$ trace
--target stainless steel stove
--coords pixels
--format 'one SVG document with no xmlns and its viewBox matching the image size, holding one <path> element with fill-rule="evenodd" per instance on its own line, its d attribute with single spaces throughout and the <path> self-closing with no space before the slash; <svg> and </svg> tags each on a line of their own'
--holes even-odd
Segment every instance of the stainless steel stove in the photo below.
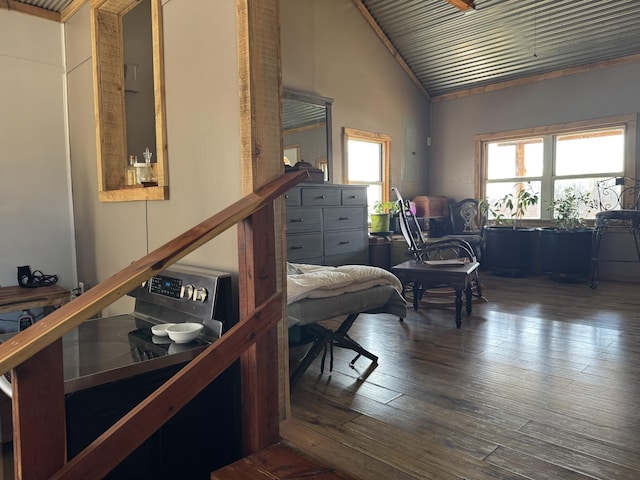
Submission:
<svg viewBox="0 0 640 480">
<path fill-rule="evenodd" d="M 135 298 L 135 308 L 131 314 L 89 320 L 63 337 L 63 344 L 68 456 L 72 458 L 120 418 L 234 325 L 237 320 L 232 304 L 231 277 L 228 273 L 188 266 L 172 266 L 128 294 Z M 240 403 L 239 366 L 237 361 L 110 474 L 109 478 L 209 478 L 211 471 L 240 457 Z M 205 324 L 197 340 L 182 345 L 152 334 L 151 327 L 156 324 L 194 322 Z"/>
<path fill-rule="evenodd" d="M 231 276 L 227 273 L 193 267 L 175 266 L 152 278 L 128 294 L 136 299 L 134 313 L 90 320 L 63 337 L 65 393 L 69 393 L 189 361 L 199 354 L 205 347 L 215 341 L 235 322 L 231 304 Z M 196 322 L 205 326 L 198 338 L 190 343 L 178 344 L 165 337 L 159 337 L 151 334 L 151 326 L 162 323 L 179 323 Z"/>
</svg>

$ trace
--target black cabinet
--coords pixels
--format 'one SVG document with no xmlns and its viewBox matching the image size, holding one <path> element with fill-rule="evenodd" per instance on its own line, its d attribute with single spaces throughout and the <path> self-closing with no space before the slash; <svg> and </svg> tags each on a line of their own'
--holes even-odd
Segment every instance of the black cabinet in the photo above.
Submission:
<svg viewBox="0 0 640 480">
<path fill-rule="evenodd" d="M 107 475 L 106 479 L 135 479 L 150 478 L 171 480 L 181 478 L 208 480 L 213 471 L 242 457 L 241 442 L 240 366 L 237 360 L 128 457 Z M 68 458 L 71 459 L 178 371 L 184 365 L 178 365 L 68 394 L 65 398 Z"/>
</svg>

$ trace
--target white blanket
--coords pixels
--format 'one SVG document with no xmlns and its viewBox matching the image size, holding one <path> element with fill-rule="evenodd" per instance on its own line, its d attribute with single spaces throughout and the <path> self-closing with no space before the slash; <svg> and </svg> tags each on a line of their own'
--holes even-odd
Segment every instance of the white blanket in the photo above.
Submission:
<svg viewBox="0 0 640 480">
<path fill-rule="evenodd" d="M 289 304 L 305 298 L 323 298 L 366 289 L 380 285 L 393 285 L 398 292 L 402 292 L 402 284 L 395 275 L 381 268 L 363 265 L 346 265 L 335 267 L 304 264 L 290 264 L 303 273 L 287 275 L 287 299 Z"/>
</svg>

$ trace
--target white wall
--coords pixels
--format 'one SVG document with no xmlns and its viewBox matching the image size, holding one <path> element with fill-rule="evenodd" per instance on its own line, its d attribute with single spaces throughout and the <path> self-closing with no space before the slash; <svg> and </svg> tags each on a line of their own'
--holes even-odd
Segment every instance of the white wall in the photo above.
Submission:
<svg viewBox="0 0 640 480">
<path fill-rule="evenodd" d="M 445 101 L 433 102 L 432 163 L 431 193 L 444 195 L 458 199 L 474 196 L 475 135 L 593 119 L 626 114 L 637 114 L 640 110 L 640 96 L 637 91 L 640 83 L 640 63 L 632 63 L 543 81 Z M 640 268 L 632 237 L 627 233 L 611 233 L 604 238 L 601 249 L 601 278 L 640 282 Z M 640 155 L 640 148 L 636 147 L 636 156 Z"/>
<path fill-rule="evenodd" d="M 235 5 L 233 1 L 172 0 L 164 2 L 164 56 L 166 92 L 169 181 L 169 201 L 98 202 L 96 154 L 91 63 L 89 8 L 87 3 L 66 25 L 66 43 L 69 50 L 68 57 L 70 136 L 78 251 L 78 273 L 81 280 L 95 284 L 239 199 L 241 195 L 239 103 Z M 237 273 L 237 244 L 236 229 L 231 229 L 180 262 Z M 104 311 L 108 315 L 132 311 L 131 299 L 124 299 Z"/>
<path fill-rule="evenodd" d="M 414 85 L 351 1 L 341 0 L 281 0 L 281 27 L 283 83 L 285 87 L 333 98 L 332 120 L 334 183 L 343 182 L 343 127 L 345 127 L 391 135 L 391 185 L 399 187 L 406 198 L 428 193 L 429 151 L 426 144 L 429 128 L 429 102 Z M 403 181 L 401 171 L 404 145 L 403 116 L 410 119 L 417 129 L 416 155 L 418 162 L 418 173 L 415 179 Z"/>
<path fill-rule="evenodd" d="M 600 118 L 624 114 L 634 114 L 640 111 L 640 97 L 637 92 L 637 86 L 640 82 L 640 62 L 582 73 L 450 100 L 433 102 L 432 157 L 433 165 L 431 183 L 432 193 L 450 196 L 457 199 L 474 196 L 474 169 L 475 153 L 474 136 L 483 133 L 489 133 Z"/>
<path fill-rule="evenodd" d="M 17 285 L 17 266 L 30 265 L 32 269 L 59 276 L 59 285 L 75 289 L 76 283 L 67 147 L 67 135 L 65 123 L 64 70 L 62 51 L 62 26 L 58 23 L 0 8 L 0 115 L 0 273 L 0 285 Z"/>
</svg>

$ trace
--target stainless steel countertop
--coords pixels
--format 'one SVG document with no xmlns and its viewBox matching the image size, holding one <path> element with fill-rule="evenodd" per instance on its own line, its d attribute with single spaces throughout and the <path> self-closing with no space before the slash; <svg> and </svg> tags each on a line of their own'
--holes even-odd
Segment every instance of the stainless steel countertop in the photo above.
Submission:
<svg viewBox="0 0 640 480">
<path fill-rule="evenodd" d="M 155 324 L 130 314 L 89 320 L 67 334 L 63 337 L 64 387 L 65 393 L 71 393 L 137 375 L 187 362 L 194 358 L 211 343 L 200 338 L 185 344 L 178 344 L 171 341 L 166 337 L 157 337 L 151 334 L 151 326 Z M 16 333 L 0 335 L 0 341 L 5 341 Z"/>
</svg>

